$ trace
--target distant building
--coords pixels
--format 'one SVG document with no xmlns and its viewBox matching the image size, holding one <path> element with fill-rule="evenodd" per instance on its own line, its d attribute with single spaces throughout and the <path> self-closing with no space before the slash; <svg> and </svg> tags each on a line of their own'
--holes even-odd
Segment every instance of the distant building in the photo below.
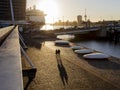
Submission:
<svg viewBox="0 0 120 90">
<path fill-rule="evenodd" d="M 83 21 L 82 20 L 82 16 L 80 15 L 77 16 L 78 26 L 80 26 L 81 25 Z"/>
<path fill-rule="evenodd" d="M 45 16 L 44 12 L 36 9 L 36 6 L 33 6 L 33 10 L 30 6 L 30 9 L 27 9 L 26 12 L 26 21 L 29 22 L 33 22 L 43 24 L 45 24 Z"/>
<path fill-rule="evenodd" d="M 0 23 L 3 22 L 12 22 L 10 21 L 14 22 L 15 20 L 15 22 L 20 21 L 25 21 L 25 16 L 26 4 L 26 0 L 0 0 Z"/>
</svg>

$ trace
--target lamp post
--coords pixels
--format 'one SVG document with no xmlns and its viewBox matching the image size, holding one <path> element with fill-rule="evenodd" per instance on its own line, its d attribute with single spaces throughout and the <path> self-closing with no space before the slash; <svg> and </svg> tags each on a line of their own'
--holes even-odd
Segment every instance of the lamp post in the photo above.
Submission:
<svg viewBox="0 0 120 90">
<path fill-rule="evenodd" d="M 85 26 L 87 29 L 87 20 L 86 9 L 85 10 L 85 17 L 84 15 L 85 19 Z"/>
<path fill-rule="evenodd" d="M 53 17 L 53 31 L 54 29 L 54 15 Z"/>
<path fill-rule="evenodd" d="M 10 4 L 11 12 L 12 23 L 15 24 L 15 23 L 14 20 L 15 22 L 14 17 L 14 13 L 12 0 L 10 0 Z"/>
<path fill-rule="evenodd" d="M 64 15 L 63 17 L 63 30 L 64 28 Z"/>
</svg>

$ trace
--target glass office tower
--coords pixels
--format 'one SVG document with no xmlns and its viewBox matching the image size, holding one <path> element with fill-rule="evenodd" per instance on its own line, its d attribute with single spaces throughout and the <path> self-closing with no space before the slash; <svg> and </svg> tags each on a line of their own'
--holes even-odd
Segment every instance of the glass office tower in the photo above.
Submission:
<svg viewBox="0 0 120 90">
<path fill-rule="evenodd" d="M 25 20 L 25 16 L 26 4 L 26 0 L 0 0 L 0 21 L 14 21 L 12 20 L 17 21 Z"/>
</svg>

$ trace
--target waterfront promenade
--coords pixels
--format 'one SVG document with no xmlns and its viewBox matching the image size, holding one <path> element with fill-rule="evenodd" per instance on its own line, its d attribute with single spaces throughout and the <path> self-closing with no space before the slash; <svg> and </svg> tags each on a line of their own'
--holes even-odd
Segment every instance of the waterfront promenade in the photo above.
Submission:
<svg viewBox="0 0 120 90">
<path fill-rule="evenodd" d="M 30 57 L 32 61 L 36 67 L 37 68 L 37 72 L 35 80 L 31 83 L 28 89 L 29 90 L 120 90 L 120 67 L 120 60 L 111 57 L 108 61 L 98 61 L 96 60 L 92 61 L 88 61 L 84 59 L 80 56 L 76 56 L 78 55 L 74 53 L 70 47 L 64 47 L 54 46 L 54 42 L 52 41 L 47 41 L 40 43 L 39 39 L 37 42 L 37 46 L 31 45 L 31 47 L 28 47 L 27 53 Z M 55 51 L 56 49 L 60 49 L 61 51 L 60 58 L 58 55 L 56 58 Z M 29 65 L 25 64 L 24 65 L 24 66 L 29 67 Z M 27 80 L 25 79 L 24 79 L 25 81 Z"/>
<path fill-rule="evenodd" d="M 14 27 L 16 26 L 8 26 L 10 27 L 1 28 L 0 31 L 0 90 L 23 90 L 23 85 L 22 70 L 20 49 L 19 39 L 18 30 L 18 26 Z"/>
</svg>

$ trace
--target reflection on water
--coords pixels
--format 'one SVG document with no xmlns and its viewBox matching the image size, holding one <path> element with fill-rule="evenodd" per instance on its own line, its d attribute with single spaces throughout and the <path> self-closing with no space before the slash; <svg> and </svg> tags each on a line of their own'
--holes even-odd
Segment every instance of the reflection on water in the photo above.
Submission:
<svg viewBox="0 0 120 90">
<path fill-rule="evenodd" d="M 77 42 L 78 45 L 82 45 L 81 44 L 89 48 L 90 48 L 103 52 L 112 56 L 114 56 L 120 58 L 120 46 L 118 43 L 117 45 L 113 43 L 106 41 L 100 41 L 92 40 L 88 40 L 90 41 L 85 41 Z"/>
<path fill-rule="evenodd" d="M 98 51 L 103 52 L 112 56 L 114 56 L 120 58 L 120 45 L 119 44 L 115 44 L 111 42 L 107 41 L 103 41 L 93 40 L 81 40 L 83 41 L 75 42 L 77 45 L 82 45 L 87 47 L 90 48 L 94 49 Z M 70 40 L 74 38 L 76 36 L 70 35 L 62 35 L 64 36 L 61 35 L 57 37 L 61 38 L 60 39 Z"/>
<path fill-rule="evenodd" d="M 73 35 L 58 35 L 57 38 L 66 40 L 70 40 L 75 38 L 75 36 Z"/>
<path fill-rule="evenodd" d="M 63 28 L 65 29 L 69 28 L 73 28 L 75 26 L 66 26 L 62 27 L 64 26 L 59 26 L 49 25 L 45 25 L 39 30 L 51 30 Z"/>
<path fill-rule="evenodd" d="M 45 25 L 40 29 L 43 30 L 53 30 L 53 26 L 51 25 Z"/>
</svg>

